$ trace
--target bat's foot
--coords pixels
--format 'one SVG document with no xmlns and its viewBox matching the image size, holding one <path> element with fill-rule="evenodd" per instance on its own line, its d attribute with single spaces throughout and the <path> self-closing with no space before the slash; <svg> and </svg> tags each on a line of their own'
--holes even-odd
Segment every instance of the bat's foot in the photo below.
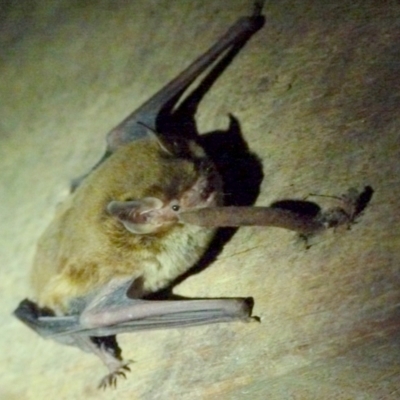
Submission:
<svg viewBox="0 0 400 400">
<path fill-rule="evenodd" d="M 360 192 L 353 188 L 349 189 L 346 193 L 336 198 L 342 203 L 338 206 L 328 209 L 320 215 L 320 220 L 326 228 L 336 228 L 342 226 L 349 229 L 356 219 L 365 209 L 372 197 L 374 191 L 371 186 L 366 186 L 363 191 Z"/>
<path fill-rule="evenodd" d="M 311 242 L 316 233 L 327 229 L 331 229 L 335 232 L 341 229 L 349 230 L 354 223 L 367 206 L 372 198 L 374 191 L 371 186 L 367 186 L 361 191 L 351 188 L 344 194 L 340 196 L 334 196 L 315 194 L 311 194 L 309 195 L 331 198 L 337 203 L 335 205 L 322 211 L 320 209 L 314 218 L 323 227 L 317 232 L 312 232 L 309 234 L 301 234 L 300 237 L 306 245 L 306 250 L 312 246 Z"/>
<path fill-rule="evenodd" d="M 91 349 L 104 363 L 107 367 L 110 373 L 103 378 L 99 383 L 98 388 L 101 389 L 105 389 L 108 387 L 116 387 L 118 377 L 126 378 L 126 373 L 130 371 L 129 365 L 134 361 L 124 361 L 121 355 L 121 351 L 116 340 L 115 334 L 114 336 L 100 337 L 90 337 L 89 342 L 91 345 Z"/>
<path fill-rule="evenodd" d="M 124 362 L 120 361 L 113 366 L 109 365 L 108 366 L 111 372 L 104 377 L 103 377 L 98 386 L 99 389 L 103 389 L 103 390 L 109 387 L 113 387 L 115 388 L 117 383 L 117 379 L 120 377 L 126 378 L 126 373 L 131 371 L 129 364 L 133 362 L 132 361 L 128 361 Z"/>
</svg>

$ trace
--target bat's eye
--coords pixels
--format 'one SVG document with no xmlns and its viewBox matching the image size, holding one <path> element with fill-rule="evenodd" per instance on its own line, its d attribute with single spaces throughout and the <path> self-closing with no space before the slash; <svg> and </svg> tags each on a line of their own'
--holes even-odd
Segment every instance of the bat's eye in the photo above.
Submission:
<svg viewBox="0 0 400 400">
<path fill-rule="evenodd" d="M 177 204 L 173 204 L 175 205 L 171 205 L 173 206 L 171 207 L 173 211 L 177 212 L 178 210 L 179 212 L 180 206 Z"/>
</svg>

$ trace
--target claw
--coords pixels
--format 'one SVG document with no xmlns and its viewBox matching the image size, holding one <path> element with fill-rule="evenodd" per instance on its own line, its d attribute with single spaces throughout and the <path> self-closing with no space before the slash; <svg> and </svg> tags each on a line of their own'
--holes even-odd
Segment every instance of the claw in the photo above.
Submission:
<svg viewBox="0 0 400 400">
<path fill-rule="evenodd" d="M 126 376 L 125 372 L 121 371 L 117 371 L 116 373 L 115 371 L 115 375 L 121 376 L 125 378 L 126 380 Z"/>
<path fill-rule="evenodd" d="M 119 365 L 112 371 L 101 380 L 98 386 L 98 388 L 104 390 L 108 387 L 111 387 L 116 388 L 117 384 L 118 377 L 122 377 L 126 380 L 126 372 L 130 372 L 131 370 L 128 364 L 132 363 L 134 361 L 129 360 L 129 361 L 124 362 Z"/>
</svg>

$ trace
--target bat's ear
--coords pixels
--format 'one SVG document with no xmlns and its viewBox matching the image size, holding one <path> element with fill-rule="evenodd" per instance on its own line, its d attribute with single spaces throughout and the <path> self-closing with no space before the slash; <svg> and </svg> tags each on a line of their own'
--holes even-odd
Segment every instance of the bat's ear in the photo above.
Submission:
<svg viewBox="0 0 400 400">
<path fill-rule="evenodd" d="M 138 200 L 128 201 L 111 201 L 107 206 L 108 213 L 119 220 L 125 227 L 129 231 L 136 234 L 148 234 L 157 231 L 160 226 L 159 217 L 160 211 L 163 206 L 163 202 L 157 198 L 152 197 L 149 197 Z"/>
</svg>

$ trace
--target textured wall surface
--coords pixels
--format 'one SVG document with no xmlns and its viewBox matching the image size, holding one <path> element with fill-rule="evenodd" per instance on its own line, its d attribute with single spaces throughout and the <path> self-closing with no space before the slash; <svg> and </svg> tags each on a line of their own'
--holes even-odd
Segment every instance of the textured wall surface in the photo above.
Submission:
<svg viewBox="0 0 400 400">
<path fill-rule="evenodd" d="M 3 1 L 0 6 L 0 94 L 0 223 L 2 340 L 0 346 L 0 399 L 229 399 L 394 399 L 400 398 L 399 302 L 400 292 L 399 174 L 400 170 L 400 5 L 394 1 L 282 1 L 266 6 L 267 24 L 244 48 L 201 103 L 198 113 L 198 127 L 201 132 L 227 128 L 229 112 L 239 120 L 244 138 L 262 161 L 264 174 L 258 206 L 283 198 L 303 198 L 310 193 L 341 194 L 351 187 L 372 186 L 376 192 L 363 216 L 351 229 L 324 233 L 307 251 L 292 233 L 277 229 L 240 228 L 210 268 L 185 280 L 174 290 L 179 294 L 200 297 L 254 296 L 254 314 L 260 316 L 262 323 L 244 324 L 239 322 L 193 328 L 121 335 L 120 342 L 126 358 L 136 360 L 126 381 L 121 381 L 117 389 L 99 393 L 95 386 L 105 370 L 96 357 L 40 338 L 10 315 L 20 300 L 29 295 L 28 274 L 38 237 L 52 218 L 56 204 L 66 196 L 70 179 L 83 173 L 97 161 L 104 148 L 104 134 L 208 47 L 238 17 L 248 12 L 248 1 L 169 1 L 165 0 L 111 1 L 28 1 L 16 2 Z M 318 198 L 320 204 L 332 200 Z"/>
</svg>

